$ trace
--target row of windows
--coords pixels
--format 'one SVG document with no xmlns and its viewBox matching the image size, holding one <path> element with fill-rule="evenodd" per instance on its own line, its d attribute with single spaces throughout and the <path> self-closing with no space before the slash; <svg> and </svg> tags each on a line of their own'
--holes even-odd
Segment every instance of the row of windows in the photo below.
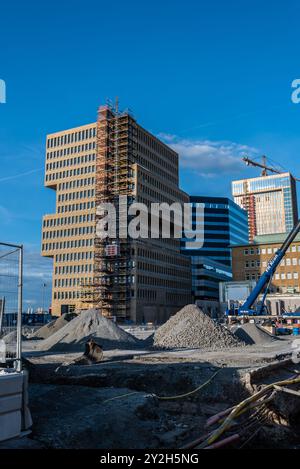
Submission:
<svg viewBox="0 0 300 469">
<path fill-rule="evenodd" d="M 153 149 L 153 150 L 167 158 L 173 163 L 177 161 L 177 154 L 174 152 L 169 148 L 163 144 L 147 134 L 140 129 L 137 130 L 138 139 L 144 143 L 149 147 Z"/>
<path fill-rule="evenodd" d="M 61 157 L 69 156 L 75 154 L 88 151 L 95 150 L 96 146 L 96 142 L 91 142 L 83 145 L 79 145 L 51 152 L 47 152 L 46 157 L 46 159 L 53 159 Z"/>
<path fill-rule="evenodd" d="M 248 255 L 261 254 L 263 255 L 268 254 L 272 254 L 277 252 L 279 248 L 280 247 L 276 247 L 272 248 L 271 247 L 267 248 L 248 248 L 244 249 L 244 255 Z M 300 252 L 300 245 L 293 245 L 288 248 L 287 252 Z"/>
<path fill-rule="evenodd" d="M 260 267 L 260 265 L 261 265 L 259 260 L 255 261 L 246 261 L 245 264 L 245 268 L 249 268 Z"/>
<path fill-rule="evenodd" d="M 47 231 L 43 232 L 43 239 L 54 239 L 60 237 L 78 236 L 82 235 L 86 235 L 94 233 L 94 226 L 85 226 L 83 227 L 78 227 L 60 230 Z"/>
<path fill-rule="evenodd" d="M 56 137 L 48 138 L 47 143 L 47 148 L 53 148 L 53 147 L 65 145 L 84 140 L 88 139 L 93 138 L 96 136 L 96 127 L 92 127 L 92 128 L 87 129 L 62 135 Z"/>
<path fill-rule="evenodd" d="M 171 268 L 166 265 L 162 266 L 162 265 L 153 264 L 142 262 L 137 262 L 137 265 L 138 269 L 147 271 L 158 274 L 171 276 L 176 277 L 182 277 L 182 271 L 181 271 L 177 269 Z"/>
<path fill-rule="evenodd" d="M 94 244 L 94 240 L 95 239 L 92 238 L 88 239 L 82 239 L 57 242 L 49 243 L 43 243 L 42 246 L 42 250 L 44 251 L 48 251 L 62 249 L 69 249 L 85 247 L 92 247 Z"/>
<path fill-rule="evenodd" d="M 116 276 L 110 277 L 112 276 L 104 276 L 99 279 L 99 280 L 102 285 L 121 284 L 134 284 L 135 282 L 135 276 L 130 274 L 125 276 L 125 275 Z"/>
<path fill-rule="evenodd" d="M 291 279 L 298 280 L 299 278 L 299 273 L 297 272 L 289 272 L 287 273 L 275 273 L 275 280 L 293 280 Z M 257 280 L 260 278 L 260 274 L 256 273 L 246 273 L 245 276 L 245 280 Z"/>
<path fill-rule="evenodd" d="M 45 181 L 54 181 L 58 179 L 67 178 L 81 175 L 85 174 L 94 173 L 95 171 L 95 166 L 84 166 L 86 167 L 82 167 L 70 170 L 62 171 L 55 173 L 46 174 Z"/>
<path fill-rule="evenodd" d="M 157 296 L 157 292 L 154 290 L 150 290 L 138 289 L 137 294 L 137 298 L 142 299 L 149 299 L 155 300 Z"/>
<path fill-rule="evenodd" d="M 79 298 L 80 296 L 79 292 L 75 291 L 70 291 L 68 292 L 54 292 L 53 296 L 54 300 L 74 299 L 72 300 L 74 300 Z"/>
<path fill-rule="evenodd" d="M 166 184 L 162 184 L 157 178 L 153 178 L 145 175 L 143 174 L 142 178 L 143 182 L 144 183 L 140 186 L 144 193 L 145 193 L 153 197 L 153 198 L 157 198 L 157 191 L 156 191 L 152 189 L 147 185 L 145 184 L 151 184 L 156 187 L 159 191 L 162 191 L 169 194 L 173 197 L 173 202 L 180 197 L 179 196 L 178 190 L 174 189 Z"/>
<path fill-rule="evenodd" d="M 294 273 L 289 272 L 287 273 L 275 273 L 275 280 L 284 280 L 289 279 L 287 280 L 293 279 L 298 280 L 299 278 L 299 273 L 297 272 L 292 272 Z"/>
<path fill-rule="evenodd" d="M 54 170 L 59 168 L 72 166 L 75 165 L 81 165 L 87 163 L 95 162 L 96 158 L 96 154 L 87 154 L 89 155 L 84 155 L 68 159 L 65 159 L 46 164 L 46 170 Z"/>
<path fill-rule="evenodd" d="M 54 279 L 54 287 L 73 287 L 80 286 L 84 281 L 85 280 L 77 277 L 75 278 L 74 278 Z"/>
<path fill-rule="evenodd" d="M 77 264 L 79 265 L 74 265 L 56 266 L 54 270 L 55 270 L 55 275 L 73 274 L 93 272 L 93 264 Z"/>
<path fill-rule="evenodd" d="M 74 188 L 78 188 L 80 187 L 94 185 L 95 183 L 95 179 L 94 177 L 90 177 L 88 178 L 78 179 L 74 179 L 70 181 L 61 183 L 59 185 L 59 190 L 61 191 L 68 190 Z"/>
<path fill-rule="evenodd" d="M 63 202 L 78 199 L 94 197 L 95 193 L 95 191 L 93 188 L 92 190 L 88 190 L 73 192 L 68 193 L 64 194 L 59 194 L 58 197 L 58 202 Z"/>
<path fill-rule="evenodd" d="M 176 176 L 173 176 L 169 173 L 163 169 L 162 169 L 157 165 L 152 163 L 153 157 L 152 153 L 148 157 L 144 157 L 140 154 L 137 154 L 136 158 L 136 162 L 151 172 L 158 175 L 162 178 L 171 182 L 177 185 L 178 182 L 177 171 L 176 169 Z"/>
<path fill-rule="evenodd" d="M 189 264 L 189 260 L 184 258 L 183 256 L 170 256 L 161 252 L 149 250 L 141 248 L 137 248 L 137 256 L 142 257 L 150 259 L 153 261 L 158 261 L 162 262 L 166 265 L 169 265 L 174 264 L 178 267 L 181 266 L 186 268 Z"/>
<path fill-rule="evenodd" d="M 71 262 L 81 260 L 90 260 L 94 258 L 94 252 L 92 251 L 88 251 L 86 252 L 79 252 L 69 253 L 59 254 L 55 256 L 55 261 L 58 262 Z"/>
<path fill-rule="evenodd" d="M 43 227 L 52 227 L 70 224 L 76 224 L 81 223 L 92 222 L 94 219 L 94 214 L 82 214 L 84 215 L 69 216 L 71 217 L 56 218 L 44 219 L 43 223 Z"/>
<path fill-rule="evenodd" d="M 78 211 L 87 210 L 91 209 L 95 207 L 95 202 L 93 201 L 91 202 L 84 202 L 73 204 L 69 204 L 57 207 L 57 212 L 58 214 L 62 213 Z"/>
<path fill-rule="evenodd" d="M 250 249 L 246 248 L 248 249 L 244 249 L 244 255 L 249 255 L 260 254 L 260 248 L 255 248 L 257 249 L 251 248 Z"/>
<path fill-rule="evenodd" d="M 139 284 L 147 285 L 152 286 L 158 286 L 168 288 L 179 289 L 190 288 L 190 284 L 188 280 L 186 283 L 183 279 L 180 281 L 172 280 L 156 277 L 147 276 L 143 275 L 138 275 L 138 280 Z"/>
<path fill-rule="evenodd" d="M 292 266 L 300 265 L 300 258 L 286 258 L 281 261 L 279 265 L 281 267 L 285 266 L 289 266 L 294 265 Z M 264 268 L 265 267 L 267 266 L 267 262 L 265 261 L 264 260 L 262 264 Z"/>
</svg>

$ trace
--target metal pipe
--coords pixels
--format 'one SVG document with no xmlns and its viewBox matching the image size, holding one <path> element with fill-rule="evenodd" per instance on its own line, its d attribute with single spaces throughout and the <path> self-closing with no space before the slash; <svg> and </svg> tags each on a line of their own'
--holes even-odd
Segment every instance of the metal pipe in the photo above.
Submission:
<svg viewBox="0 0 300 469">
<path fill-rule="evenodd" d="M 19 373 L 22 369 L 22 360 L 21 362 L 22 356 L 22 323 L 23 289 L 23 245 L 21 245 L 19 253 L 19 262 L 18 285 L 18 303 L 17 326 L 17 339 L 16 362 L 16 368 Z"/>
<path fill-rule="evenodd" d="M 1 302 L 0 319 L 0 337 L 2 333 L 2 331 L 3 322 L 5 307 L 5 297 L 4 297 L 0 300 Z"/>
</svg>

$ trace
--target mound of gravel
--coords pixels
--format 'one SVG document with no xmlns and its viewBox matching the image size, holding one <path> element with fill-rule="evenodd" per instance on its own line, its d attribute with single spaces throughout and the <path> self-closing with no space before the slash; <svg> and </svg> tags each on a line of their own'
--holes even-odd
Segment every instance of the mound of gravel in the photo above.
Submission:
<svg viewBox="0 0 300 469">
<path fill-rule="evenodd" d="M 2 340 L 8 345 L 12 345 L 16 344 L 17 340 L 17 330 L 14 330 L 2 337 Z M 22 340 L 26 340 L 26 335 L 25 337 L 22 333 Z"/>
<path fill-rule="evenodd" d="M 278 338 L 272 336 L 260 328 L 254 323 L 247 323 L 240 326 L 235 327 L 232 331 L 237 338 L 243 341 L 248 345 L 264 345 L 269 344 L 274 342 Z"/>
<path fill-rule="evenodd" d="M 177 348 L 203 348 L 222 349 L 244 345 L 244 343 L 237 338 L 228 330 L 223 326 L 216 323 L 208 316 L 201 311 L 196 305 L 191 304 L 186 306 L 173 316 L 154 333 L 153 347 L 158 348 L 168 349 Z"/>
<path fill-rule="evenodd" d="M 76 313 L 65 313 L 60 317 L 41 327 L 30 336 L 31 339 L 46 339 L 59 330 L 67 324 L 78 315 Z"/>
<path fill-rule="evenodd" d="M 77 317 L 39 344 L 39 350 L 45 350 L 61 352 L 79 352 L 84 351 L 84 345 L 89 338 L 92 338 L 106 349 L 111 348 L 128 348 L 136 346 L 140 341 L 119 327 L 110 320 L 102 316 L 98 310 L 92 309 L 90 310 L 82 311 Z"/>
</svg>

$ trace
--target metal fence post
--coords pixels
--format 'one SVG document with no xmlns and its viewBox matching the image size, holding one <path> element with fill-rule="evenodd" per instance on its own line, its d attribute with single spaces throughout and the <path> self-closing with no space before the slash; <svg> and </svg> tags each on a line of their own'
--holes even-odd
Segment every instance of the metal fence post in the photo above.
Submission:
<svg viewBox="0 0 300 469">
<path fill-rule="evenodd" d="M 22 371 L 22 324 L 23 288 L 23 246 L 21 244 L 19 254 L 19 262 L 18 285 L 18 304 L 17 327 L 17 341 L 16 362 L 16 367 L 17 371 Z"/>
</svg>

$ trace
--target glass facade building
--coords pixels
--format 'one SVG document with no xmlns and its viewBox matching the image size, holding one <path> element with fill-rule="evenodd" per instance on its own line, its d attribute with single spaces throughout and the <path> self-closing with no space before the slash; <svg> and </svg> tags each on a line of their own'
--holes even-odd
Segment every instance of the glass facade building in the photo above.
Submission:
<svg viewBox="0 0 300 469">
<path fill-rule="evenodd" d="M 214 197 L 190 196 L 190 202 L 192 209 L 192 228 L 195 235 L 194 239 L 183 238 L 182 243 L 182 252 L 191 257 L 192 265 L 192 288 L 195 301 L 202 300 L 218 301 L 219 297 L 219 281 L 230 281 L 232 277 L 231 248 L 232 245 L 248 242 L 248 229 L 247 212 L 228 198 Z"/>
<path fill-rule="evenodd" d="M 248 214 L 249 228 L 249 239 L 251 243 L 256 235 L 263 235 L 290 232 L 298 218 L 298 214 L 296 190 L 296 181 L 290 173 L 284 173 L 236 181 L 232 181 L 232 194 L 236 203 L 241 207 L 247 210 Z"/>
</svg>

